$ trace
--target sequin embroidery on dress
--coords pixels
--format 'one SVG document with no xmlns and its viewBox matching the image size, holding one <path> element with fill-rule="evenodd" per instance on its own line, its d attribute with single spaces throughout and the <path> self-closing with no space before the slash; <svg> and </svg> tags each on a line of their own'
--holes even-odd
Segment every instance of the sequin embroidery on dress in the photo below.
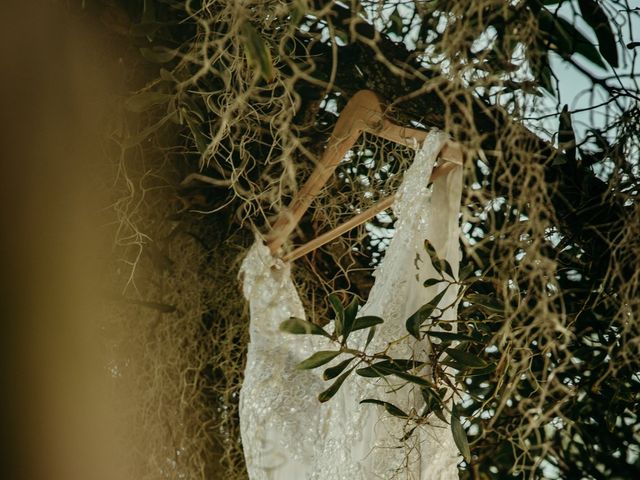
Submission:
<svg viewBox="0 0 640 480">
<path fill-rule="evenodd" d="M 329 341 L 321 337 L 308 335 L 291 336 L 278 330 L 279 324 L 291 316 L 305 318 L 301 302 L 291 278 L 289 266 L 273 258 L 261 241 L 257 240 L 242 264 L 244 294 L 250 305 L 251 321 L 247 363 L 240 401 L 241 434 L 249 475 L 252 480 L 287 480 L 291 479 L 336 480 L 402 479 L 453 480 L 458 478 L 457 464 L 460 458 L 448 425 L 437 419 L 418 428 L 408 440 L 401 441 L 407 430 L 407 421 L 389 415 L 382 407 L 358 403 L 368 397 L 391 402 L 406 411 L 422 407 L 423 401 L 419 391 L 407 386 L 391 394 L 388 383 L 352 375 L 329 402 L 320 405 L 315 396 L 329 385 L 320 378 L 321 371 L 299 371 L 294 368 L 297 363 L 319 349 L 331 349 Z M 446 139 L 444 133 L 432 132 L 417 151 L 413 164 L 406 172 L 393 208 L 398 220 L 384 259 L 374 273 L 375 281 L 366 303 L 357 316 L 376 315 L 384 319 L 367 351 L 374 352 L 387 348 L 389 342 L 405 338 L 388 349 L 394 358 L 414 358 L 421 361 L 427 360 L 429 344 L 406 335 L 405 319 L 441 291 L 442 286 L 423 287 L 423 280 L 437 276 L 424 249 L 424 240 L 429 239 L 441 258 L 448 260 L 456 276 L 460 262 L 459 237 L 459 217 L 463 169 L 458 168 L 427 186 L 437 155 Z M 364 347 L 366 331 L 359 331 L 350 336 L 350 343 Z M 440 305 L 454 304 L 458 292 L 450 287 Z M 442 318 L 452 320 L 456 314 L 455 304 Z"/>
</svg>

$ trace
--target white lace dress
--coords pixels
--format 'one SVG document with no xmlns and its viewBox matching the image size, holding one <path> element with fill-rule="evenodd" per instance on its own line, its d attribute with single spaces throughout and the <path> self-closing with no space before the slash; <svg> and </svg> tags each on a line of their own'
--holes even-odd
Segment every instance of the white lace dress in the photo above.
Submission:
<svg viewBox="0 0 640 480">
<path fill-rule="evenodd" d="M 291 278 L 289 265 L 273 258 L 260 240 L 250 250 L 241 267 L 245 295 L 250 305 L 250 340 L 245 377 L 240 398 L 240 420 L 242 441 L 249 475 L 252 480 L 357 480 L 386 479 L 452 480 L 458 478 L 457 464 L 460 459 L 449 426 L 436 418 L 416 429 L 408 440 L 401 440 L 409 427 L 406 420 L 391 416 L 381 406 L 358 403 L 367 397 L 392 402 L 405 411 L 418 410 L 424 405 L 419 390 L 407 386 L 391 394 L 388 381 L 394 383 L 393 377 L 385 377 L 386 382 L 351 374 L 334 398 L 323 404 L 318 403 L 317 395 L 331 384 L 320 378 L 323 368 L 310 371 L 295 370 L 295 365 L 318 350 L 335 350 L 335 346 L 323 337 L 308 335 L 290 335 L 278 330 L 280 323 L 292 316 L 305 319 L 303 308 Z M 407 318 L 441 291 L 442 284 L 424 288 L 424 279 L 438 277 L 423 246 L 426 238 L 433 244 L 439 256 L 447 260 L 457 276 L 460 259 L 458 240 L 462 174 L 460 167 L 427 186 L 436 157 L 445 139 L 444 134 L 432 132 L 416 152 L 415 161 L 406 172 L 393 208 L 398 218 L 394 234 L 383 261 L 374 274 L 376 280 L 367 301 L 357 316 L 374 315 L 384 319 L 367 351 L 373 353 L 383 350 L 391 340 L 404 339 L 387 350 L 392 357 L 426 360 L 429 350 L 428 342 L 418 341 L 407 335 L 405 324 Z M 353 333 L 349 338 L 349 345 L 363 347 L 367 329 Z M 457 292 L 450 287 L 439 305 L 452 304 Z M 455 319 L 455 308 L 445 312 L 443 319 Z"/>
</svg>

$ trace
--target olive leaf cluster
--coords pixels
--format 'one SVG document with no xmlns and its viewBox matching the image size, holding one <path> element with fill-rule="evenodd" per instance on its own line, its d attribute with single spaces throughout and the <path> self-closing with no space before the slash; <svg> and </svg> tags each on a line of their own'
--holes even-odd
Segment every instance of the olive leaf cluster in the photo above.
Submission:
<svg viewBox="0 0 640 480">
<path fill-rule="evenodd" d="M 333 310 L 332 331 L 307 320 L 293 317 L 281 323 L 280 329 L 287 333 L 323 336 L 335 344 L 335 349 L 317 351 L 308 358 L 297 364 L 296 368 L 305 370 L 325 367 L 321 378 L 332 383 L 318 395 L 319 402 L 328 402 L 352 374 L 365 378 L 380 379 L 391 376 L 405 383 L 400 386 L 413 385 L 420 390 L 423 401 L 420 410 L 407 412 L 390 402 L 373 398 L 362 399 L 359 403 L 383 406 L 386 412 L 407 422 L 407 432 L 401 441 L 407 441 L 418 427 L 427 424 L 431 414 L 450 425 L 455 442 L 466 461 L 471 462 L 471 453 L 466 434 L 460 419 L 461 406 L 457 405 L 465 400 L 465 379 L 471 376 L 481 376 L 495 372 L 496 362 L 470 351 L 470 345 L 488 345 L 492 334 L 469 323 L 441 319 L 444 312 L 457 307 L 461 299 L 470 309 L 481 310 L 495 314 L 503 311 L 500 303 L 492 297 L 475 293 L 465 294 L 476 279 L 471 265 L 463 268 L 458 278 L 454 276 L 453 269 L 447 260 L 440 258 L 432 244 L 425 239 L 424 248 L 439 277 L 425 280 L 423 287 L 442 285 L 441 291 L 406 319 L 405 326 L 410 335 L 429 344 L 429 358 L 421 361 L 415 358 L 396 358 L 388 354 L 388 348 L 378 352 L 369 352 L 368 348 L 377 332 L 375 328 L 385 320 L 376 316 L 358 316 L 358 299 L 354 296 L 348 304 L 342 305 L 337 294 L 330 294 L 328 300 Z M 363 346 L 353 345 L 349 341 L 351 333 L 364 329 L 369 330 Z M 459 287 L 459 295 L 448 305 L 441 304 L 447 289 Z M 404 339 L 385 339 L 387 345 Z"/>
</svg>

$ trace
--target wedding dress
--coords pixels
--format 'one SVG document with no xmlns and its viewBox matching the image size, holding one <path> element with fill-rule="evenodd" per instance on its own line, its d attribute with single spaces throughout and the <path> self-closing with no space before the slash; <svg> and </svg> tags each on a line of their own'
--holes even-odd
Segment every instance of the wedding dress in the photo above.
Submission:
<svg viewBox="0 0 640 480">
<path fill-rule="evenodd" d="M 407 432 L 407 420 L 389 415 L 382 406 L 358 403 L 368 397 L 391 402 L 405 411 L 418 410 L 424 405 L 419 390 L 407 386 L 391 394 L 392 375 L 383 381 L 351 374 L 334 397 L 324 404 L 318 402 L 317 395 L 332 383 L 321 380 L 322 369 L 297 371 L 294 366 L 318 350 L 336 350 L 336 345 L 324 337 L 313 335 L 291 335 L 278 330 L 280 323 L 290 317 L 305 318 L 304 310 L 290 275 L 290 266 L 271 256 L 267 247 L 258 239 L 250 250 L 241 267 L 244 294 L 250 305 L 250 337 L 244 381 L 240 397 L 240 427 L 249 477 L 253 480 L 360 480 L 404 478 L 423 480 L 453 480 L 458 478 L 457 463 L 461 460 L 448 425 L 436 418 L 417 428 L 408 440 L 400 440 Z M 393 207 L 397 218 L 394 235 L 387 249 L 385 257 L 374 273 L 375 283 L 358 316 L 374 315 L 384 319 L 366 352 L 382 351 L 390 341 L 404 338 L 386 352 L 394 358 L 412 358 L 425 361 L 429 351 L 429 344 L 406 336 L 405 320 L 441 291 L 443 283 L 424 288 L 424 279 L 438 277 L 425 250 L 424 239 L 429 240 L 441 258 L 447 259 L 457 277 L 460 258 L 458 240 L 462 174 L 459 167 L 427 186 L 438 152 L 446 138 L 442 133 L 432 132 L 417 151 L 413 164 L 407 169 Z M 367 330 L 361 330 L 349 336 L 349 344 L 362 349 L 365 344 Z M 450 286 L 439 305 L 453 304 L 458 291 Z M 452 320 L 456 314 L 455 308 L 446 310 L 442 318 Z"/>
</svg>

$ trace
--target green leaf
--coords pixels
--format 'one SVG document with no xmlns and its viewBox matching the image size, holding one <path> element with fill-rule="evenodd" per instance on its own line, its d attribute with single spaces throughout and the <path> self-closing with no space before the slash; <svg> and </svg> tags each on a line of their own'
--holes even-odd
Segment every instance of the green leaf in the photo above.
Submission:
<svg viewBox="0 0 640 480">
<path fill-rule="evenodd" d="M 333 384 L 327 389 L 319 394 L 318 399 L 322 404 L 327 401 L 335 395 L 341 386 L 352 371 L 353 367 L 351 369 L 339 376 Z"/>
<path fill-rule="evenodd" d="M 531 67 L 535 77 L 539 85 L 552 95 L 555 96 L 556 94 L 552 81 L 552 74 L 547 53 L 546 52 L 537 59 L 537 62 L 532 62 Z M 539 51 L 542 51 L 542 47 L 539 47 Z"/>
<path fill-rule="evenodd" d="M 364 348 L 365 351 L 373 339 L 375 335 L 376 331 L 376 326 L 372 326 L 374 327 L 371 327 L 368 333 L 366 341 Z"/>
<path fill-rule="evenodd" d="M 141 55 L 146 59 L 152 62 L 161 64 L 169 62 L 175 58 L 177 51 L 168 49 L 161 47 L 155 46 L 151 48 L 144 48 L 144 47 L 140 49 Z"/>
<path fill-rule="evenodd" d="M 438 294 L 428 303 L 419 308 L 416 312 L 409 317 L 406 322 L 406 328 L 408 332 L 418 339 L 420 339 L 420 328 L 425 321 L 430 317 L 435 309 L 436 308 L 446 292 L 448 287 L 448 284 L 443 291 Z"/>
<path fill-rule="evenodd" d="M 173 96 L 173 95 L 165 93 L 150 91 L 145 91 L 131 97 L 125 101 L 125 105 L 126 109 L 133 112 L 140 113 L 150 109 L 155 106 L 168 103 Z"/>
<path fill-rule="evenodd" d="M 488 310 L 499 313 L 504 313 L 504 305 L 494 298 L 490 296 L 481 294 L 469 294 L 464 299 L 476 305 L 483 307 Z"/>
<path fill-rule="evenodd" d="M 474 272 L 474 265 L 470 263 L 468 263 L 460 270 L 459 277 L 461 281 L 465 280 L 471 276 Z"/>
<path fill-rule="evenodd" d="M 450 265 L 447 261 L 440 258 L 437 253 L 435 248 L 428 239 L 424 239 L 424 247 L 430 258 L 432 265 L 437 272 L 442 275 L 443 271 L 453 278 L 452 270 Z"/>
<path fill-rule="evenodd" d="M 443 322 L 437 321 L 436 323 L 443 331 L 452 332 L 453 330 L 453 325 L 449 322 Z"/>
<path fill-rule="evenodd" d="M 186 122 L 190 129 L 194 138 L 198 151 L 202 154 L 206 151 L 207 145 L 207 141 L 205 136 L 203 135 L 195 121 L 191 116 L 191 112 L 187 112 L 185 115 Z"/>
<path fill-rule="evenodd" d="M 319 351 L 316 352 L 308 358 L 298 364 L 295 368 L 302 370 L 308 369 L 312 369 L 323 365 L 329 362 L 342 353 L 341 351 Z"/>
<path fill-rule="evenodd" d="M 441 275 L 443 270 L 447 273 L 452 277 L 454 276 L 451 272 L 451 266 L 446 260 L 442 260 L 438 255 L 438 253 L 433 245 L 430 241 L 425 239 L 424 244 L 424 248 L 429 256 L 431 260 L 431 264 L 436 271 Z"/>
<path fill-rule="evenodd" d="M 363 367 L 355 371 L 360 376 L 372 378 L 375 377 L 380 377 L 403 372 L 412 369 L 422 366 L 425 362 L 419 362 L 414 360 L 396 359 L 391 360 L 384 360 L 373 364 L 368 367 Z"/>
<path fill-rule="evenodd" d="M 433 412 L 442 422 L 447 423 L 449 423 L 444 415 L 443 409 L 435 409 Z"/>
<path fill-rule="evenodd" d="M 487 363 L 480 358 L 468 352 L 451 348 L 444 349 L 448 355 L 455 360 L 460 363 L 468 367 L 475 368 L 486 367 Z"/>
<path fill-rule="evenodd" d="M 206 116 L 199 104 L 196 100 L 187 96 L 183 96 L 181 99 L 183 104 L 183 109 L 185 110 L 195 118 L 196 118 L 199 123 L 204 123 L 207 117 Z"/>
<path fill-rule="evenodd" d="M 451 367 L 461 372 L 470 367 L 468 367 L 460 363 L 449 357 L 445 357 L 443 360 L 439 361 L 439 364 L 442 365 Z"/>
<path fill-rule="evenodd" d="M 359 402 L 361 404 L 373 404 L 380 405 L 384 407 L 388 413 L 394 416 L 402 418 L 406 418 L 410 417 L 406 413 L 396 406 L 391 403 L 379 400 L 373 399 L 365 399 Z"/>
<path fill-rule="evenodd" d="M 560 115 L 558 137 L 559 148 L 565 150 L 568 160 L 574 164 L 576 160 L 576 139 L 571 119 L 571 116 L 568 110 L 568 105 L 565 105 Z"/>
<path fill-rule="evenodd" d="M 428 386 L 432 386 L 432 383 L 425 378 L 403 372 L 394 372 L 394 375 L 402 379 L 415 384 L 426 387 Z"/>
<path fill-rule="evenodd" d="M 544 40 L 549 42 L 552 48 L 568 55 L 572 54 L 573 50 L 569 34 L 561 28 L 556 16 L 546 9 L 541 9 L 538 15 L 538 24 L 539 28 L 544 34 Z"/>
<path fill-rule="evenodd" d="M 618 59 L 617 44 L 608 16 L 596 0 L 579 0 L 578 2 L 583 19 L 593 28 L 599 43 L 598 50 L 608 63 L 614 68 L 618 67 Z"/>
<path fill-rule="evenodd" d="M 540 25 L 552 41 L 551 48 L 558 52 L 562 56 L 569 56 L 577 53 L 604 69 L 605 65 L 599 52 L 589 40 L 571 23 L 561 17 L 552 15 L 548 10 L 541 10 L 539 19 Z"/>
<path fill-rule="evenodd" d="M 335 313 L 335 334 L 340 337 L 343 333 L 344 309 L 342 304 L 335 293 L 331 293 L 328 298 Z"/>
<path fill-rule="evenodd" d="M 413 359 L 391 359 L 389 360 L 385 360 L 380 364 L 388 364 L 391 368 L 395 368 L 400 370 L 405 371 L 417 368 L 423 366 L 425 362 L 418 361 Z"/>
<path fill-rule="evenodd" d="M 445 407 L 443 399 L 447 391 L 446 387 L 437 391 L 429 387 L 422 387 L 421 392 L 425 405 L 422 416 L 426 416 L 430 413 L 433 413 L 446 424 L 450 423 L 445 417 L 443 411 Z"/>
<path fill-rule="evenodd" d="M 375 325 L 383 323 L 385 321 L 381 318 L 376 316 L 363 316 L 355 319 L 355 320 L 351 329 L 352 332 L 355 331 L 371 327 Z"/>
<path fill-rule="evenodd" d="M 440 405 L 441 409 L 445 405 L 439 392 L 437 392 L 433 389 L 427 386 L 421 388 L 421 393 L 424 400 L 427 406 L 434 410 L 435 405 Z"/>
<path fill-rule="evenodd" d="M 605 68 L 605 65 L 600 54 L 591 41 L 589 41 L 572 23 L 561 17 L 555 15 L 543 8 L 539 13 L 538 18 L 540 30 L 545 33 L 544 38 L 550 40 L 549 47 L 558 53 L 563 57 L 567 57 L 576 53 L 581 55 L 596 65 Z"/>
<path fill-rule="evenodd" d="M 321 335 L 331 339 L 330 334 L 320 327 L 309 321 L 293 317 L 288 320 L 286 320 L 280 324 L 279 329 L 282 331 L 294 334 L 304 334 Z"/>
<path fill-rule="evenodd" d="M 361 376 L 371 378 L 388 376 L 389 375 L 394 375 L 409 382 L 424 386 L 431 386 L 432 384 L 425 378 L 406 373 L 407 370 L 423 365 L 423 363 L 410 360 L 391 360 L 387 361 L 382 361 L 367 367 L 356 370 L 356 373 Z"/>
<path fill-rule="evenodd" d="M 455 279 L 452 268 L 449 262 L 445 259 L 443 259 L 442 262 L 444 270 L 450 278 Z"/>
<path fill-rule="evenodd" d="M 431 337 L 437 338 L 443 341 L 464 341 L 479 342 L 472 337 L 460 333 L 456 333 L 437 331 L 426 331 L 425 334 Z"/>
<path fill-rule="evenodd" d="M 387 30 L 389 32 L 395 34 L 399 36 L 402 35 L 403 26 L 403 20 L 401 16 L 397 6 L 396 7 L 390 16 L 389 19 L 391 23 Z"/>
<path fill-rule="evenodd" d="M 358 308 L 358 302 L 355 296 L 354 297 L 348 306 L 344 309 L 343 330 L 344 341 L 346 342 L 347 336 L 351 333 L 357 312 Z"/>
<path fill-rule="evenodd" d="M 382 377 L 396 373 L 399 370 L 395 369 L 388 368 L 388 362 L 379 362 L 368 367 L 358 368 L 355 373 L 363 377 L 371 378 Z"/>
<path fill-rule="evenodd" d="M 558 17 L 558 20 L 562 27 L 569 35 L 571 39 L 573 48 L 573 53 L 578 53 L 596 65 L 605 68 L 605 65 L 600 54 L 592 42 L 585 37 L 581 32 L 569 22 L 562 17 Z"/>
<path fill-rule="evenodd" d="M 443 281 L 445 281 L 441 279 L 428 279 L 424 281 L 423 286 L 426 287 L 430 287 L 434 285 Z"/>
<path fill-rule="evenodd" d="M 618 418 L 616 411 L 608 408 L 605 412 L 604 417 L 607 428 L 610 433 L 613 433 L 616 429 L 617 418 Z"/>
<path fill-rule="evenodd" d="M 356 357 L 351 357 L 341 362 L 334 366 L 327 368 L 323 373 L 323 380 L 330 380 L 341 374 L 348 366 L 354 359 Z"/>
<path fill-rule="evenodd" d="M 425 250 L 428 254 L 430 257 L 432 261 L 435 259 L 439 260 L 439 258 L 435 249 L 435 248 L 428 239 L 424 239 L 424 246 Z"/>
<path fill-rule="evenodd" d="M 495 371 L 497 367 L 498 366 L 494 363 L 490 363 L 485 367 L 480 368 L 476 368 L 474 369 L 472 374 L 468 373 L 465 375 L 468 377 L 475 377 L 480 376 L 487 375 Z"/>
<path fill-rule="evenodd" d="M 266 43 L 260 34 L 250 22 L 245 22 L 241 28 L 242 33 L 245 40 L 245 49 L 249 62 L 257 68 L 261 77 L 267 82 L 271 82 L 275 76 L 271 53 Z"/>
<path fill-rule="evenodd" d="M 451 423 L 451 428 L 453 436 L 454 441 L 460 452 L 463 456 L 466 462 L 470 462 L 471 458 L 471 454 L 469 446 L 467 437 L 463 427 L 460 421 L 457 406 L 454 405 L 452 410 Z"/>
</svg>

